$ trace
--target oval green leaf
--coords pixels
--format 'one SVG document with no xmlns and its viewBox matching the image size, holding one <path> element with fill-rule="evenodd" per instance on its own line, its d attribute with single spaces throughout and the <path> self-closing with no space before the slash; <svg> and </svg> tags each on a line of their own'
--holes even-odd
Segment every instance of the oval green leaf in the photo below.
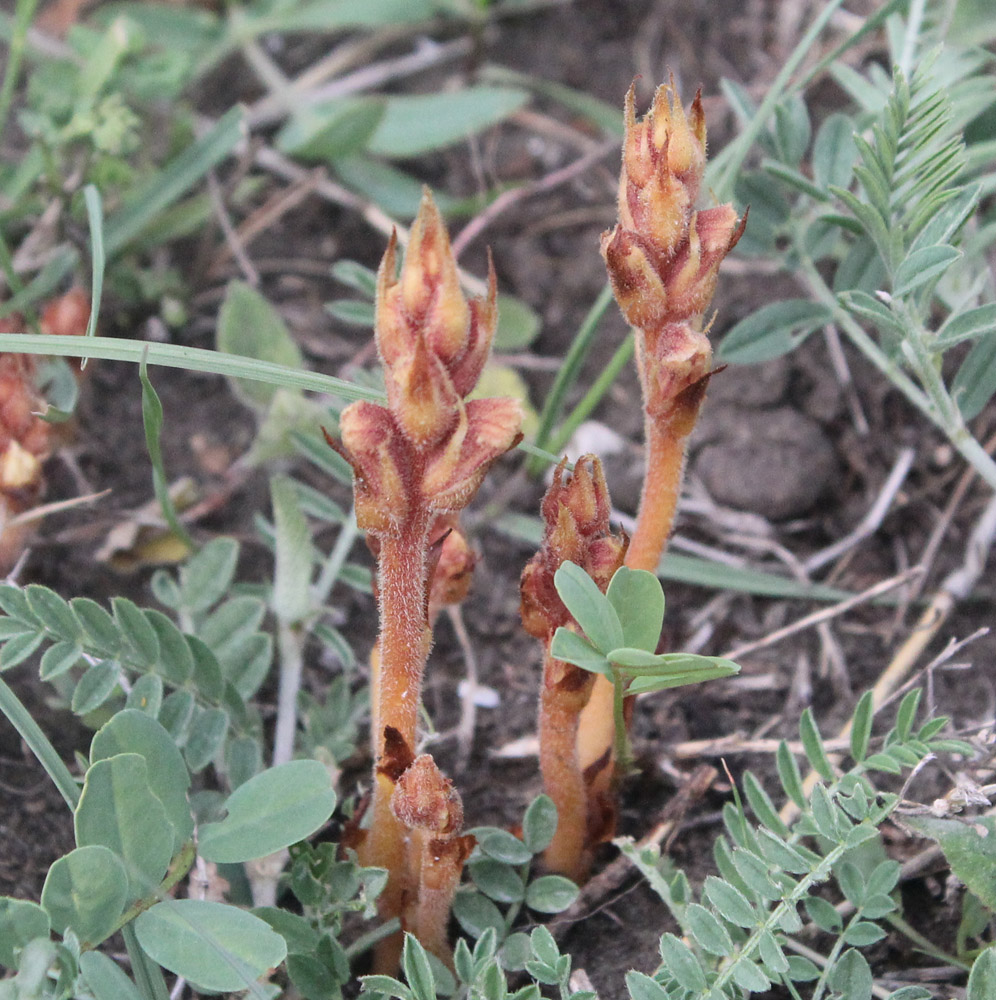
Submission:
<svg viewBox="0 0 996 1000">
<path fill-rule="evenodd" d="M 61 934 L 70 928 L 84 943 L 97 944 L 112 932 L 125 907 L 128 895 L 128 876 L 123 864 L 114 852 L 100 844 L 77 848 L 54 862 L 48 872 L 41 894 L 41 904 L 49 915 L 53 930 Z"/>
<path fill-rule="evenodd" d="M 264 972 L 280 964 L 288 954 L 284 938 L 258 917 L 232 906 L 201 900 L 183 899 L 160 902 L 135 920 L 135 931 L 143 950 L 156 962 L 202 989 L 222 992 L 248 989 Z"/>
<path fill-rule="evenodd" d="M 327 769 L 316 760 L 298 760 L 272 768 L 252 778 L 233 792 L 226 802 L 228 814 L 224 820 L 202 827 L 199 838 L 199 853 L 204 859 L 217 863 L 242 862 L 266 856 L 309 836 L 325 823 L 335 808 L 336 798 Z"/>
<path fill-rule="evenodd" d="M 145 758 L 135 753 L 123 753 L 95 763 L 87 770 L 84 786 L 74 819 L 77 846 L 101 845 L 113 851 L 123 863 L 128 875 L 130 899 L 146 895 L 160 883 L 169 865 L 175 838 L 173 826 L 162 803 L 149 787 L 149 776 Z"/>
<path fill-rule="evenodd" d="M 622 626 L 624 645 L 654 653 L 660 638 L 665 608 L 665 599 L 662 587 L 656 575 L 644 570 L 634 570 L 624 566 L 615 571 L 605 595 L 616 611 Z"/>
<path fill-rule="evenodd" d="M 579 565 L 566 561 L 557 569 L 554 580 L 559 596 L 593 645 L 604 654 L 624 645 L 622 626 L 615 609 L 588 574 Z"/>
</svg>

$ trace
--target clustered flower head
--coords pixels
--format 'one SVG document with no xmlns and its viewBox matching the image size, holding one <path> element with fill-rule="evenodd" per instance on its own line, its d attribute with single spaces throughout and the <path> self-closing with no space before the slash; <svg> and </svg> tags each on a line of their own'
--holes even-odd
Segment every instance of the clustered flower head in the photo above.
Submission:
<svg viewBox="0 0 996 1000">
<path fill-rule="evenodd" d="M 641 362 L 646 406 L 651 413 L 667 413 L 681 394 L 707 379 L 713 355 L 701 321 L 713 295 L 720 263 L 741 237 L 746 219 L 739 219 L 731 204 L 694 210 L 705 170 L 706 129 L 700 94 L 696 95 L 687 116 L 672 84 L 658 87 L 650 110 L 642 121 L 636 119 L 634 87 L 627 94 L 625 113 L 626 132 L 619 192 L 619 224 L 602 237 L 602 251 L 617 300 L 627 321 L 642 333 Z"/>
<path fill-rule="evenodd" d="M 541 513 L 544 524 L 544 536 L 540 550 L 525 567 L 520 584 L 522 619 L 526 632 L 547 642 L 559 627 L 569 625 L 573 619 L 557 593 L 554 580 L 557 569 L 566 561 L 573 562 L 585 569 L 601 590 L 605 591 L 614 573 L 623 563 L 627 542 L 625 535 L 614 535 L 610 528 L 611 503 L 601 463 L 595 455 L 585 455 L 578 460 L 572 474 L 567 474 L 565 458 L 556 468 L 552 483 L 542 502 Z"/>
<path fill-rule="evenodd" d="M 357 519 L 361 528 L 376 535 L 397 532 L 414 510 L 457 511 L 470 503 L 490 465 L 520 439 L 521 409 L 517 401 L 505 398 L 465 400 L 480 377 L 497 324 L 496 279 L 489 261 L 488 296 L 467 301 L 463 294 L 445 226 L 430 195 L 426 192 L 413 228 L 399 277 L 396 273 L 397 241 L 393 234 L 378 273 L 375 326 L 378 349 L 384 366 L 388 407 L 357 401 L 341 413 L 342 452 L 352 465 L 356 478 Z"/>
</svg>

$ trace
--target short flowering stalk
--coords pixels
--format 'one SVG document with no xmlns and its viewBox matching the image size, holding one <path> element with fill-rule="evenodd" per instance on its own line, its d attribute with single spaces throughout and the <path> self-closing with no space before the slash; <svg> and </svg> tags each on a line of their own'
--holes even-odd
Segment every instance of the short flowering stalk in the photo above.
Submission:
<svg viewBox="0 0 996 1000">
<path fill-rule="evenodd" d="M 454 895 L 459 884 L 464 864 L 474 847 L 475 838 L 460 833 L 463 823 L 462 800 L 450 781 L 444 777 L 430 755 L 424 754 L 414 759 L 397 780 L 391 800 L 391 811 L 407 831 L 406 852 L 406 883 L 403 893 L 402 924 L 431 952 L 452 968 L 452 956 L 447 937 L 447 925 Z"/>
<path fill-rule="evenodd" d="M 625 135 L 619 193 L 619 224 L 603 235 L 601 249 L 619 308 L 637 332 L 637 360 L 645 413 L 645 473 L 637 519 L 626 558 L 627 567 L 655 572 L 673 526 L 683 472 L 687 441 L 699 413 L 712 370 L 712 351 L 704 318 L 714 292 L 720 264 L 741 237 L 746 222 L 730 204 L 695 210 L 706 163 L 706 126 L 699 93 L 686 115 L 672 83 L 658 88 L 650 110 L 643 120 L 636 119 L 634 88 L 628 92 L 625 107 Z M 583 765 L 599 760 L 613 744 L 613 687 L 605 677 L 598 678 L 582 719 L 578 750 Z M 610 772 L 598 780 L 611 781 Z"/>
<path fill-rule="evenodd" d="M 401 916 L 403 906 L 406 831 L 389 806 L 400 774 L 392 758 L 399 744 L 414 749 L 423 672 L 431 644 L 430 583 L 434 562 L 442 558 L 446 540 L 431 535 L 439 517 L 458 512 L 471 501 L 491 465 L 520 439 L 521 410 L 512 399 L 466 400 L 483 370 L 497 322 L 495 274 L 491 267 L 487 297 L 467 300 L 461 291 L 447 232 L 431 196 L 425 192 L 401 270 L 397 275 L 397 240 L 393 234 L 377 275 L 375 336 L 385 375 L 388 406 L 359 401 L 344 409 L 340 419 L 341 443 L 329 442 L 352 464 L 357 525 L 368 534 L 376 555 L 380 634 L 372 661 L 374 781 L 368 831 L 359 851 L 363 864 L 386 867 L 390 879 L 379 901 L 384 917 Z"/>
<path fill-rule="evenodd" d="M 614 801 L 595 783 L 600 771 L 611 767 L 610 753 L 604 753 L 602 760 L 583 765 L 578 754 L 579 720 L 591 694 L 596 674 L 551 656 L 553 636 L 559 627 L 577 629 L 577 624 L 559 596 L 553 578 L 566 560 L 581 566 L 603 592 L 622 563 L 627 543 L 625 537 L 613 535 L 608 527 L 611 505 L 600 461 L 592 455 L 580 458 L 571 477 L 566 477 L 566 462 L 559 465 L 541 507 L 546 530 L 540 550 L 525 568 L 521 582 L 521 611 L 525 629 L 544 643 L 544 662 L 539 717 L 540 762 L 545 790 L 558 808 L 558 826 L 544 857 L 548 867 L 577 881 L 585 880 L 591 865 L 593 848 L 613 832 L 615 819 Z"/>
</svg>

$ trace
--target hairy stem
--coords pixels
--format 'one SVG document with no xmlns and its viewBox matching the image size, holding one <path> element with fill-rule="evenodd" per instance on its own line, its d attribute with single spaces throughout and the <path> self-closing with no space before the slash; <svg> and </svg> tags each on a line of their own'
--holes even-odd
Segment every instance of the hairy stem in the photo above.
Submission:
<svg viewBox="0 0 996 1000">
<path fill-rule="evenodd" d="M 581 685 L 573 691 L 565 691 L 563 684 L 552 680 L 558 665 L 547 649 L 544 660 L 544 682 L 542 687 L 539 720 L 540 765 L 546 790 L 556 805 L 558 820 L 555 834 L 543 857 L 549 868 L 578 882 L 584 880 L 592 859 L 587 848 L 588 796 L 577 748 L 579 718 L 585 699 L 585 689 L 591 689 L 592 680 L 578 676 Z"/>
</svg>

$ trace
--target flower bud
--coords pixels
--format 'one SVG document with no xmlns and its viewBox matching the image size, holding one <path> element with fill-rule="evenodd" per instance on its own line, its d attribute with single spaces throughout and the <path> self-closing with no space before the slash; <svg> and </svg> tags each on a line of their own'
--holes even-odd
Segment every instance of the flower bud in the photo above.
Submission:
<svg viewBox="0 0 996 1000">
<path fill-rule="evenodd" d="M 590 574 L 603 592 L 616 570 L 622 565 L 627 543 L 625 535 L 612 535 L 609 524 L 611 504 L 600 461 L 591 454 L 578 459 L 572 476 L 565 481 L 566 459 L 556 468 L 553 481 L 542 503 L 541 511 L 545 524 L 544 538 L 540 550 L 527 565 L 520 580 L 521 612 L 524 627 L 528 633 L 540 639 L 548 640 L 558 627 L 569 625 L 573 620 L 557 593 L 553 577 L 564 561 L 574 562 Z"/>
<path fill-rule="evenodd" d="M 326 434 L 327 442 L 351 464 L 354 474 L 354 490 L 357 522 L 361 529 L 375 534 L 385 532 L 402 521 L 407 514 L 411 500 L 406 476 L 410 475 L 411 460 L 405 440 L 399 431 L 390 410 L 373 403 L 361 401 L 352 404 L 342 411 L 340 418 L 341 446 Z"/>
</svg>

